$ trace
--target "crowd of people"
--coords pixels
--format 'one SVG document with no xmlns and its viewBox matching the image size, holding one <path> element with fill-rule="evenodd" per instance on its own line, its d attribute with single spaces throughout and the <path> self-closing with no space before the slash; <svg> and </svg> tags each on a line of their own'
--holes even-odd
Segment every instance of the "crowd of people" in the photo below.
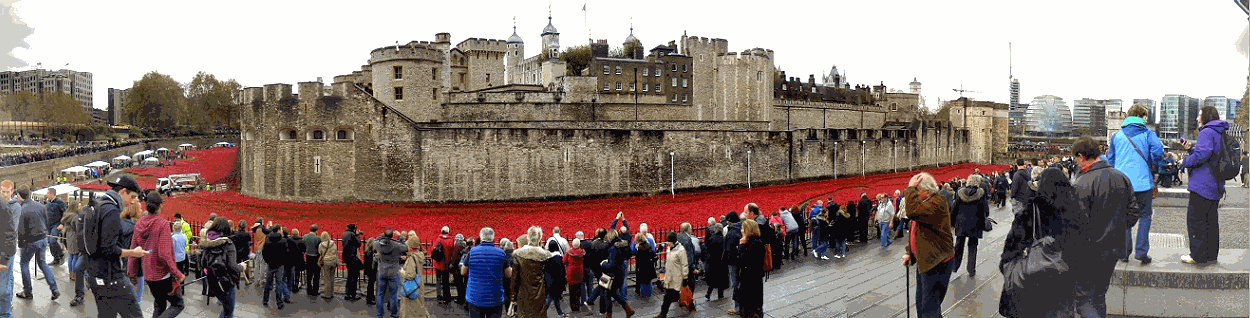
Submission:
<svg viewBox="0 0 1250 318">
<path fill-rule="evenodd" d="M 694 225 L 684 222 L 676 232 L 652 233 L 645 222 L 633 228 L 623 212 L 593 232 L 564 236 L 560 228 L 531 227 L 516 240 L 500 237 L 488 226 L 467 237 L 443 226 L 427 246 L 418 232 L 388 229 L 371 238 L 353 224 L 337 237 L 313 224 L 306 233 L 261 219 L 235 221 L 213 215 L 197 234 L 181 215 L 161 216 L 162 195 L 142 190 L 133 178 L 122 176 L 107 184 L 113 189 L 85 204 L 64 202 L 52 191 L 39 203 L 26 186 L 15 188 L 11 181 L 0 182 L 0 194 L 12 200 L 1 208 L 0 236 L 13 243 L 0 247 L 0 318 L 9 317 L 13 298 L 34 298 L 29 265 L 32 259 L 44 276 L 54 301 L 61 296 L 56 279 L 47 271 L 68 261 L 75 292 L 70 306 L 82 306 L 86 290 L 92 290 L 100 317 L 139 317 L 143 290 L 150 292 L 154 317 L 176 317 L 183 309 L 188 276 L 195 275 L 201 294 L 220 300 L 220 317 L 233 317 L 239 286 L 263 284 L 262 305 L 283 309 L 299 291 L 326 299 L 335 298 L 340 264 L 345 267 L 344 301 L 366 300 L 377 317 L 430 317 L 423 290 L 431 286 L 439 304 L 457 303 L 472 317 L 546 317 L 551 309 L 561 316 L 588 310 L 611 318 L 619 305 L 627 318 L 636 314 L 628 299 L 663 294 L 660 317 L 667 317 L 674 302 L 683 313 L 694 311 L 694 290 L 703 282 L 705 299 L 723 299 L 728 288 L 733 306 L 726 314 L 753 317 L 764 316 L 764 280 L 769 272 L 808 254 L 821 260 L 847 257 L 847 247 L 877 239 L 882 250 L 904 237 L 903 265 L 916 268 L 915 308 L 921 317 L 939 317 L 951 275 L 966 263 L 966 275 L 974 277 L 979 240 L 992 228 L 991 207 L 1011 207 L 1013 216 L 999 264 L 1009 285 L 1026 280 L 1031 289 L 1004 288 L 998 313 L 1007 316 L 1105 317 L 1105 297 L 1116 261 L 1150 263 L 1148 236 L 1157 167 L 1166 157 L 1155 134 L 1140 124 L 1146 109 L 1134 105 L 1120 133 L 1113 136 L 1107 152 L 1088 136 L 1076 140 L 1072 157 L 1027 162 L 1020 158 L 1009 171 L 981 172 L 941 182 L 925 172 L 911 177 L 906 188 L 839 203 L 830 198 L 768 213 L 753 203 L 708 220 L 703 235 L 696 234 Z M 1214 211 L 1226 190 L 1211 172 L 1226 124 L 1209 106 L 1200 112 L 1201 136 L 1180 165 L 1188 170 L 1190 252 L 1181 261 L 1192 264 L 1216 262 L 1219 234 Z M 1010 273 L 1039 245 L 1062 251 L 1063 272 Z M 13 293 L 14 246 L 19 248 L 23 290 Z M 422 282 L 428 259 L 436 281 Z M 53 260 L 43 260 L 49 248 Z"/>
<path fill-rule="evenodd" d="M 62 147 L 44 148 L 7 153 L 0 155 L 0 167 L 9 166 L 60 158 L 100 152 L 133 145 L 145 142 L 142 140 L 130 140 L 122 142 L 102 143 L 85 143 Z"/>
</svg>

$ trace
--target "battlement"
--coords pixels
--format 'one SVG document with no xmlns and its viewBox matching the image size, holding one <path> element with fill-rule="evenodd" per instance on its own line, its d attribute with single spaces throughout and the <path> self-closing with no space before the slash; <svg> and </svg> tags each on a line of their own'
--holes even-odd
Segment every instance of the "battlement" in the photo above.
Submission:
<svg viewBox="0 0 1250 318">
<path fill-rule="evenodd" d="M 264 92 L 262 87 L 248 87 L 244 88 L 243 95 L 243 101 L 245 105 L 254 103 L 259 101 L 263 101 L 263 94 Z"/>
<path fill-rule="evenodd" d="M 702 52 L 715 54 L 728 52 L 728 41 L 725 39 L 683 36 L 681 40 L 681 54 L 693 56 L 699 54 L 693 52 Z"/>
<path fill-rule="evenodd" d="M 446 32 L 435 33 L 435 41 L 436 43 L 449 44 L 450 42 L 450 34 Z"/>
<path fill-rule="evenodd" d="M 319 82 L 298 82 L 298 88 L 299 96 L 300 100 L 315 100 L 323 96 L 324 87 L 323 83 Z"/>
<path fill-rule="evenodd" d="M 469 38 L 456 45 L 456 48 L 464 52 L 478 51 L 497 52 L 507 52 L 507 44 L 505 40 L 474 38 Z"/>
<path fill-rule="evenodd" d="M 395 60 L 425 60 L 433 62 L 440 63 L 445 59 L 445 53 L 435 48 L 431 47 L 429 42 L 421 41 L 422 42 L 413 41 L 405 45 L 380 47 L 371 51 L 370 56 L 369 63 L 372 64 L 380 62 Z M 362 71 L 364 70 L 364 66 L 362 66 Z"/>
<path fill-rule="evenodd" d="M 267 84 L 263 86 L 263 102 L 267 103 L 280 101 L 281 100 L 292 97 L 292 85 L 278 83 L 276 84 Z"/>
</svg>

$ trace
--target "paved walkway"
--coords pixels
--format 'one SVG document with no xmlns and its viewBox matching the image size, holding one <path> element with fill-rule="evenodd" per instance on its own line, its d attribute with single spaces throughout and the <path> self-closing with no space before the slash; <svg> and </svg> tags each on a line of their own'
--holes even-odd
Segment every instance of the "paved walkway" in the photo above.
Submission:
<svg viewBox="0 0 1250 318">
<path fill-rule="evenodd" d="M 769 317 L 907 317 L 907 310 L 915 310 L 907 304 L 905 270 L 899 263 L 904 244 L 895 244 L 883 250 L 877 248 L 880 243 L 871 241 L 851 247 L 846 259 L 819 260 L 809 256 L 797 261 L 788 262 L 765 283 L 765 311 Z M 981 240 L 976 267 L 979 276 L 971 279 L 961 267 L 951 277 L 950 288 L 943 307 L 947 317 L 995 317 L 1003 279 L 996 268 L 1012 216 L 1009 208 L 993 208 L 990 216 L 998 221 L 998 226 Z M 299 294 L 291 296 L 294 303 L 282 310 L 260 307 L 261 288 L 257 286 L 244 286 L 238 296 L 236 317 L 372 317 L 374 310 L 363 301 L 347 302 L 342 300 L 342 294 L 330 301 Z M 34 291 L 37 297 L 33 300 L 14 299 L 14 317 L 69 317 L 95 314 L 95 305 L 88 290 L 87 305 L 72 308 L 68 305 L 72 297 L 72 282 L 67 279 L 66 266 L 53 266 L 53 273 L 57 278 L 63 295 L 58 301 L 49 301 L 47 285 L 36 281 Z M 727 298 L 719 301 L 714 294 L 710 300 L 703 299 L 704 285 L 700 285 L 695 292 L 698 311 L 684 316 L 674 307 L 671 317 L 726 317 L 733 303 Z M 198 285 L 193 285 L 186 298 L 188 302 L 182 317 L 213 317 L 221 309 L 217 304 L 210 304 L 198 292 Z M 638 317 L 653 317 L 658 315 L 662 294 L 641 300 L 631 291 L 630 302 L 638 312 Z M 1239 232 L 1236 237 L 1243 238 L 1250 229 L 1244 228 L 1247 203 L 1221 207 L 1222 214 L 1240 215 L 1241 227 L 1223 228 L 1229 232 Z M 435 317 L 465 317 L 465 312 L 456 305 L 441 305 L 431 300 L 426 301 Z M 1230 187 L 1229 203 L 1250 201 L 1250 190 Z M 145 292 L 143 304 L 146 316 L 150 316 L 152 297 Z M 20 290 L 20 276 L 16 276 L 15 289 Z M 579 317 L 591 316 L 583 312 L 572 316 Z M 916 278 L 911 272 L 912 289 Z M 621 311 L 618 306 L 616 312 L 620 317 Z"/>
</svg>

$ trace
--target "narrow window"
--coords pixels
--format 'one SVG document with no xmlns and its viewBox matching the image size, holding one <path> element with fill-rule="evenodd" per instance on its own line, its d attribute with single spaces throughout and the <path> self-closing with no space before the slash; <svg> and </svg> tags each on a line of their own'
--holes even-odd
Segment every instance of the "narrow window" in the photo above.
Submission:
<svg viewBox="0 0 1250 318">
<path fill-rule="evenodd" d="M 621 66 L 616 66 L 615 69 L 615 74 L 619 75 L 622 74 L 622 70 Z"/>
<path fill-rule="evenodd" d="M 677 101 L 677 95 L 675 92 L 672 96 L 672 101 Z"/>
<path fill-rule="evenodd" d="M 336 138 L 339 140 L 348 140 L 348 132 L 345 130 L 338 130 L 336 134 Z"/>
<path fill-rule="evenodd" d="M 393 66 L 393 74 L 394 72 L 393 78 L 396 79 L 402 79 L 403 77 L 403 67 L 401 66 Z"/>
<path fill-rule="evenodd" d="M 683 77 L 682 80 L 682 86 L 683 88 L 688 87 L 688 83 L 686 78 Z"/>
<path fill-rule="evenodd" d="M 314 156 L 313 159 L 314 172 L 318 174 L 321 172 L 321 157 L 319 156 Z"/>
<path fill-rule="evenodd" d="M 688 93 L 683 93 L 682 97 L 682 101 L 684 102 L 688 100 Z"/>
<path fill-rule="evenodd" d="M 758 71 L 757 74 L 757 81 L 761 81 L 762 79 L 762 71 Z"/>
<path fill-rule="evenodd" d="M 644 67 L 642 70 L 642 76 L 648 76 L 649 68 L 650 67 Z"/>
<path fill-rule="evenodd" d="M 677 87 L 677 79 L 676 77 L 672 77 L 671 79 L 671 83 L 672 87 Z"/>
<path fill-rule="evenodd" d="M 660 77 L 662 72 L 662 71 L 660 66 L 656 66 L 654 73 L 655 78 L 656 77 Z"/>
<path fill-rule="evenodd" d="M 491 80 L 491 75 L 490 73 L 486 73 L 485 76 L 485 81 L 489 84 Z"/>
<path fill-rule="evenodd" d="M 657 83 L 656 85 L 655 83 L 655 92 L 660 93 L 661 91 L 661 84 Z"/>
<path fill-rule="evenodd" d="M 438 73 L 437 68 L 431 68 L 432 80 L 438 80 Z"/>
<path fill-rule="evenodd" d="M 603 74 L 605 75 L 609 75 L 610 73 L 610 68 L 608 65 L 604 65 L 603 68 Z"/>
<path fill-rule="evenodd" d="M 642 86 L 642 91 L 644 92 L 648 92 L 649 90 L 649 86 L 651 85 L 645 84 L 644 84 L 640 86 Z"/>
<path fill-rule="evenodd" d="M 616 82 L 615 87 L 616 90 L 622 90 L 622 83 L 620 82 Z"/>
<path fill-rule="evenodd" d="M 397 100 L 403 100 L 403 87 L 396 86 L 398 87 L 394 87 L 394 99 Z"/>
<path fill-rule="evenodd" d="M 605 91 L 609 91 L 610 89 L 610 83 L 608 82 L 604 82 L 603 86 L 603 90 Z"/>
<path fill-rule="evenodd" d="M 632 81 L 629 87 L 629 90 L 634 92 L 635 88 L 636 83 L 632 83 Z"/>
<path fill-rule="evenodd" d="M 431 92 L 431 96 L 433 100 L 438 100 L 438 88 L 432 88 Z"/>
<path fill-rule="evenodd" d="M 682 65 L 682 71 L 683 73 L 687 72 L 687 65 Z"/>
</svg>

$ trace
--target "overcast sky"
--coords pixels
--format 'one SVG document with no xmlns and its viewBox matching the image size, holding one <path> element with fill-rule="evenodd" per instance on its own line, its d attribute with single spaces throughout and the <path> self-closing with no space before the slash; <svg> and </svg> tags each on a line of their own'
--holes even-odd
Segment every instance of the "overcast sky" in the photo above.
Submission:
<svg viewBox="0 0 1250 318">
<path fill-rule="evenodd" d="M 682 34 L 728 39 L 731 52 L 758 47 L 774 50 L 777 69 L 805 80 L 810 73 L 818 77 L 835 65 L 855 84 L 879 84 L 904 90 L 914 77 L 921 81 L 929 106 L 960 96 L 953 87 L 979 92 L 965 95 L 982 100 L 1008 102 L 1008 42 L 1014 47 L 1014 76 L 1021 81 L 1021 103 L 1040 95 L 1057 95 L 1070 102 L 1079 98 L 1124 99 L 1126 108 L 1133 98 L 1161 99 L 1164 94 L 1240 97 L 1245 92 L 1248 58 L 1237 51 L 1235 43 L 1248 24 L 1246 15 L 1228 0 L 1158 1 L 820 1 L 804 4 L 787 2 L 673 1 L 590 2 L 580 1 L 533 2 L 529 1 L 134 1 L 26 0 L 13 3 L 12 15 L 34 31 L 11 54 L 26 64 L 93 72 L 96 108 L 106 108 L 107 88 L 128 88 L 146 72 L 157 71 L 187 83 L 198 70 L 237 80 L 245 86 L 308 81 L 350 73 L 366 63 L 370 49 L 415 40 L 431 41 L 436 32 L 450 32 L 453 45 L 469 37 L 503 39 L 510 37 L 515 16 L 517 31 L 527 45 L 526 56 L 537 54 L 542 28 L 547 24 L 548 4 L 564 46 L 586 44 L 589 38 L 604 39 L 616 47 L 627 37 L 632 20 L 635 34 L 647 48 L 679 39 Z"/>
</svg>

